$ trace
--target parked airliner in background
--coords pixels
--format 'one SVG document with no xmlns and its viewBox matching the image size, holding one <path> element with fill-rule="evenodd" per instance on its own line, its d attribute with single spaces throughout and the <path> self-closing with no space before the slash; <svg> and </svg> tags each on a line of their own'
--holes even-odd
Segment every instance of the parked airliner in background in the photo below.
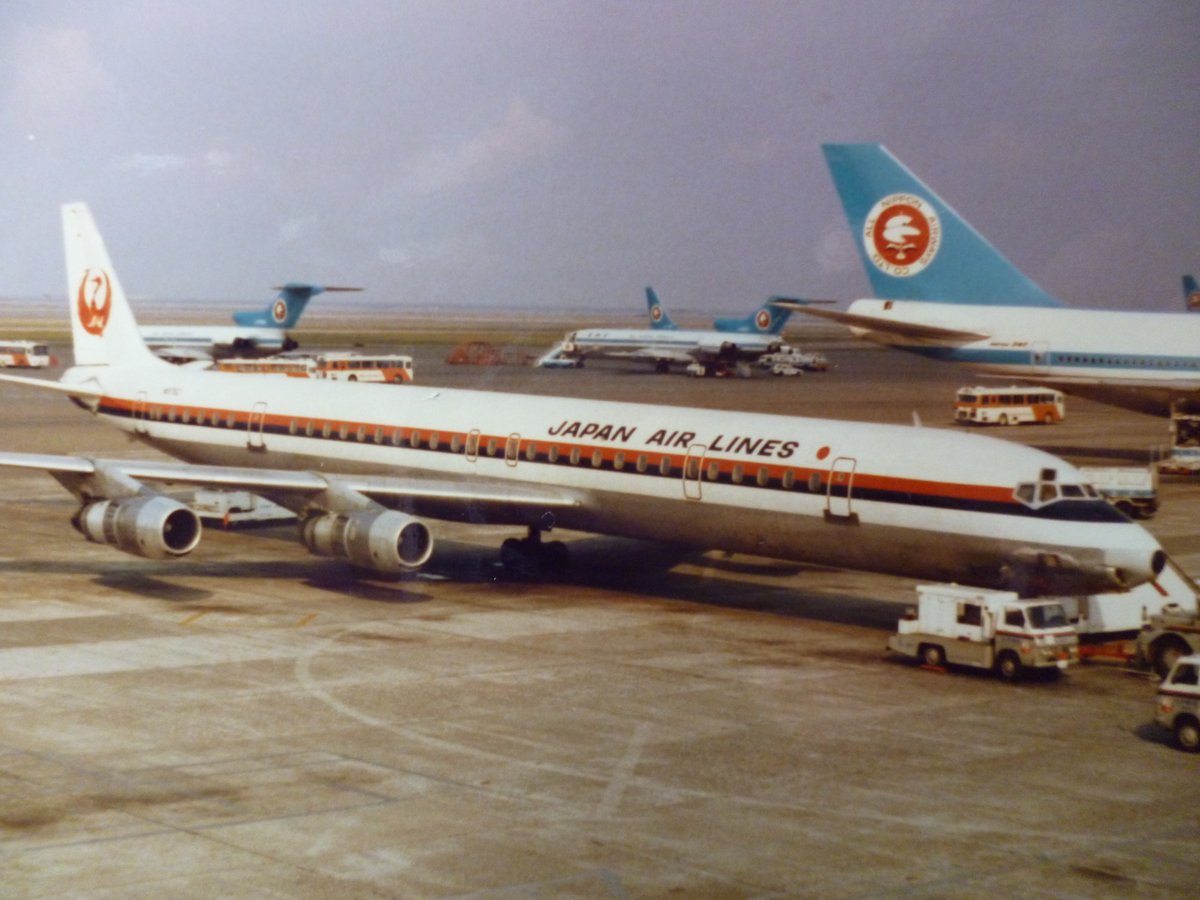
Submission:
<svg viewBox="0 0 1200 900">
<path fill-rule="evenodd" d="M 773 296 L 751 314 L 741 317 L 719 317 L 713 320 L 712 327 L 717 332 L 780 334 L 790 317 L 792 311 L 778 306 L 776 302 L 787 298 Z M 661 302 L 653 288 L 647 286 L 646 291 L 650 328 L 657 330 L 679 330 L 679 326 L 674 322 L 666 308 Z"/>
<path fill-rule="evenodd" d="M 853 301 L 846 313 L 803 306 L 803 311 L 844 323 L 859 337 L 936 359 L 967 364 L 974 372 L 1039 383 L 1114 405 L 1160 415 L 1169 414 L 1172 404 L 1200 400 L 1200 317 L 1184 313 L 1122 312 L 1066 308 L 1022 273 L 886 149 L 874 144 L 829 144 L 823 150 L 876 298 Z"/>
<path fill-rule="evenodd" d="M 257 356 L 274 354 L 295 349 L 298 345 L 287 332 L 298 323 L 309 299 L 324 292 L 362 290 L 354 287 L 328 287 L 299 283 L 289 283 L 276 289 L 280 294 L 263 309 L 233 312 L 234 326 L 153 325 L 140 327 L 141 336 L 156 354 L 172 362 L 183 362 L 235 356 Z"/>
<path fill-rule="evenodd" d="M 653 364 L 658 372 L 667 373 L 672 365 L 687 366 L 694 364 L 702 366 L 705 374 L 736 370 L 741 365 L 743 374 L 748 374 L 747 364 L 779 349 L 783 344 L 780 332 L 793 311 L 778 304 L 787 298 L 774 296 L 749 316 L 741 318 L 718 318 L 711 329 L 681 329 L 675 324 L 652 288 L 646 287 L 646 294 L 650 327 L 645 329 L 613 328 L 582 329 L 568 333 L 562 341 L 538 360 L 538 365 L 545 367 L 582 366 L 587 359 L 604 358 L 644 361 Z"/>
<path fill-rule="evenodd" d="M 188 554 L 201 538 L 199 520 L 187 506 L 153 489 L 152 484 L 193 485 L 254 491 L 298 513 L 302 541 L 314 554 L 341 558 L 376 573 L 418 570 L 431 556 L 434 537 L 421 517 L 527 526 L 529 538 L 507 540 L 500 553 L 505 561 L 566 556 L 562 543 L 541 544 L 541 533 L 556 527 L 983 586 L 1059 594 L 1124 590 L 1153 579 L 1165 566 L 1166 556 L 1151 535 L 1110 507 L 1072 466 L 1042 451 L 994 439 L 935 429 L 429 387 L 314 382 L 170 366 L 147 350 L 87 207 L 78 203 L 62 209 L 75 363 L 58 382 L 4 374 L 0 380 L 60 392 L 96 415 L 182 463 L 11 453 L 0 453 L 0 465 L 47 471 L 79 499 L 74 525 L 89 539 L 147 558 Z"/>
</svg>

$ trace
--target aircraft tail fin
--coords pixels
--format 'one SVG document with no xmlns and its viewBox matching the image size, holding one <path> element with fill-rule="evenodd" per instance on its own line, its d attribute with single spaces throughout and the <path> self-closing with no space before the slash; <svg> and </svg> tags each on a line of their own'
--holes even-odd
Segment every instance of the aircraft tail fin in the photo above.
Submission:
<svg viewBox="0 0 1200 900">
<path fill-rule="evenodd" d="M 661 302 L 653 288 L 648 286 L 645 290 L 651 330 L 676 330 L 678 327 L 671 318 L 666 308 Z"/>
<path fill-rule="evenodd" d="M 721 332 L 744 333 L 779 334 L 790 317 L 792 310 L 776 304 L 778 301 L 790 299 L 774 294 L 761 306 L 747 317 L 718 318 L 713 321 L 714 329 Z"/>
<path fill-rule="evenodd" d="M 1200 311 L 1200 288 L 1195 277 L 1191 275 L 1183 275 L 1182 282 L 1185 309 L 1189 312 L 1195 312 Z"/>
<path fill-rule="evenodd" d="M 73 203 L 62 206 L 64 243 L 66 263 L 68 303 L 72 327 L 75 365 L 166 364 L 150 351 L 142 339 L 135 319 L 108 255 L 105 244 L 85 203 Z"/>
<path fill-rule="evenodd" d="M 246 327 L 255 327 L 289 329 L 297 325 L 309 301 L 318 294 L 329 292 L 358 292 L 363 288 L 324 286 L 294 282 L 290 282 L 274 289 L 279 292 L 276 298 L 264 308 L 257 310 L 238 311 L 233 313 L 233 320 L 238 325 Z"/>
<path fill-rule="evenodd" d="M 877 144 L 825 144 L 822 149 L 855 239 L 855 244 L 876 297 L 881 299 L 933 301 L 985 305 L 1057 307 L 1064 305 L 1031 280 L 884 147 Z"/>
</svg>

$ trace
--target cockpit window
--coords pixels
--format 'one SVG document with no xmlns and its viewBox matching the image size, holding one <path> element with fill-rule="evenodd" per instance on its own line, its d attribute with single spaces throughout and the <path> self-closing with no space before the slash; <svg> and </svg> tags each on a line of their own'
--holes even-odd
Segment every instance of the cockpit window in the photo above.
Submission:
<svg viewBox="0 0 1200 900">
<path fill-rule="evenodd" d="M 1101 496 L 1091 484 L 1077 484 L 1061 483 L 1051 480 L 1043 480 L 1036 482 L 1026 482 L 1018 484 L 1014 492 L 1015 499 L 1032 508 L 1039 508 L 1063 500 L 1090 500 L 1097 499 Z"/>
</svg>

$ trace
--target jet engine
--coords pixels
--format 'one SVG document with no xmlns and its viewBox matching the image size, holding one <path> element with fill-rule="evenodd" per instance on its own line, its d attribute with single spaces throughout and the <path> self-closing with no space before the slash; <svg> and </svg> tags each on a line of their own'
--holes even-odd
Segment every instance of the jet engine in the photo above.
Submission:
<svg viewBox="0 0 1200 900">
<path fill-rule="evenodd" d="M 201 534 L 201 524 L 196 514 L 184 504 L 165 496 L 156 494 L 140 494 L 126 499 L 94 501 L 83 506 L 72 519 L 72 523 L 89 541 L 110 545 L 130 554 L 153 559 L 161 559 L 186 555 L 198 545 Z"/>
<path fill-rule="evenodd" d="M 432 555 L 433 539 L 427 527 L 418 520 L 399 512 L 380 508 L 360 510 L 349 514 L 329 513 L 308 518 L 301 525 L 302 539 L 309 551 L 317 555 L 345 559 L 357 566 L 385 574 L 395 574 L 419 569 Z"/>
</svg>

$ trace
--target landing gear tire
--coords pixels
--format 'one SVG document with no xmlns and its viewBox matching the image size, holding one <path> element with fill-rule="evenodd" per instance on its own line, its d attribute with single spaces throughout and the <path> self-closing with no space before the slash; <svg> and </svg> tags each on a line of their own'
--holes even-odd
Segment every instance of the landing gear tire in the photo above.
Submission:
<svg viewBox="0 0 1200 900">
<path fill-rule="evenodd" d="M 567 545 L 561 541 L 542 542 L 540 531 L 531 531 L 530 536 L 523 539 L 511 538 L 507 539 L 501 544 L 499 556 L 501 564 L 507 574 L 517 577 L 538 577 L 561 574 L 569 565 L 569 551 Z"/>
<path fill-rule="evenodd" d="M 1018 656 L 1013 651 L 1005 651 L 999 658 L 996 664 L 998 674 L 1006 681 L 1014 683 L 1021 679 L 1023 672 L 1023 666 Z"/>
<path fill-rule="evenodd" d="M 928 644 L 923 647 L 921 653 L 922 663 L 926 666 L 932 668 L 940 668 L 944 666 L 945 662 L 945 655 L 943 649 L 939 645 Z"/>
</svg>

